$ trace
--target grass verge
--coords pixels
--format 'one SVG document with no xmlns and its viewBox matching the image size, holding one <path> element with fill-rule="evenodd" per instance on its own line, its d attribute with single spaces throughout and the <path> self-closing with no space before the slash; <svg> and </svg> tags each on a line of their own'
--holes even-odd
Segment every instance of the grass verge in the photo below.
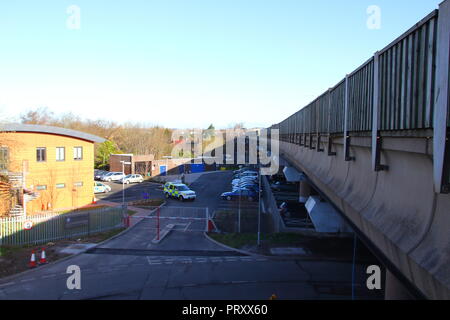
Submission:
<svg viewBox="0 0 450 320">
<path fill-rule="evenodd" d="M 6 277 L 15 274 L 28 270 L 29 270 L 28 264 L 30 260 L 32 250 L 34 250 L 36 254 L 36 260 L 39 260 L 42 248 L 45 248 L 47 261 L 52 263 L 69 255 L 60 253 L 61 249 L 72 244 L 93 243 L 99 243 L 108 239 L 123 231 L 125 229 L 123 228 L 113 230 L 92 234 L 88 236 L 79 237 L 72 239 L 60 240 L 41 245 L 6 246 L 0 247 L 0 278 Z"/>
<path fill-rule="evenodd" d="M 234 248 L 239 249 L 249 246 L 256 245 L 257 241 L 257 233 L 230 233 L 226 234 L 210 233 L 209 236 L 215 240 L 226 245 Z M 304 236 L 300 234 L 290 233 L 276 233 L 272 234 L 261 234 L 261 241 L 264 241 L 266 245 L 287 246 L 294 246 L 303 244 L 305 240 Z"/>
</svg>

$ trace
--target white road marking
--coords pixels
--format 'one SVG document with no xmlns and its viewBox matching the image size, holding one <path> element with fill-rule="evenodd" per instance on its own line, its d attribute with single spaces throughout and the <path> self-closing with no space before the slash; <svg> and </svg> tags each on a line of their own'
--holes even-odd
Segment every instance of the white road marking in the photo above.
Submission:
<svg viewBox="0 0 450 320">
<path fill-rule="evenodd" d="M 240 257 L 240 260 L 247 261 L 251 261 L 255 258 L 251 257 Z"/>
<path fill-rule="evenodd" d="M 184 259 L 179 261 L 182 263 L 192 263 L 192 260 L 190 259 Z"/>
<path fill-rule="evenodd" d="M 190 221 L 186 226 L 184 230 L 184 232 L 186 232 L 188 228 L 192 223 L 192 221 Z"/>
<path fill-rule="evenodd" d="M 161 264 L 161 260 L 151 260 L 150 257 L 147 257 L 148 264 L 151 265 L 156 265 Z"/>
<path fill-rule="evenodd" d="M 36 279 L 34 278 L 27 278 L 29 279 L 24 279 L 19 282 L 28 282 L 33 281 Z"/>
<path fill-rule="evenodd" d="M 16 283 L 14 282 L 10 282 L 8 283 L 0 284 L 0 287 L 4 287 L 8 286 L 13 285 Z"/>
<path fill-rule="evenodd" d="M 40 278 L 45 279 L 56 277 L 56 275 L 54 274 L 48 274 L 50 275 L 45 275 Z"/>
<path fill-rule="evenodd" d="M 227 262 L 233 262 L 237 261 L 237 258 L 225 257 L 227 258 L 225 258 Z"/>
</svg>

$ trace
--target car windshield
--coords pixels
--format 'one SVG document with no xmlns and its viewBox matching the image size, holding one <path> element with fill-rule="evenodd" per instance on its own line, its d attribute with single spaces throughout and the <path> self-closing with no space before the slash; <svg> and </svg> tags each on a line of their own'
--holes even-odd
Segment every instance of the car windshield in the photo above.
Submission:
<svg viewBox="0 0 450 320">
<path fill-rule="evenodd" d="M 126 175 L 125 178 L 131 178 L 133 176 L 130 174 L 128 175 Z"/>
<path fill-rule="evenodd" d="M 180 191 L 186 191 L 190 190 L 188 187 L 184 186 L 179 186 L 176 188 Z"/>
</svg>

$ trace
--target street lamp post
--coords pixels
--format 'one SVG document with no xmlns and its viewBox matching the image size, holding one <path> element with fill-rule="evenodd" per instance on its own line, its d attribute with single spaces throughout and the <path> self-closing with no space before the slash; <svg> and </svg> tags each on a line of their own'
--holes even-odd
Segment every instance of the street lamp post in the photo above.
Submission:
<svg viewBox="0 0 450 320">
<path fill-rule="evenodd" d="M 261 168 L 259 168 L 259 172 L 258 173 L 259 177 L 258 192 L 259 197 L 258 200 L 258 228 L 257 241 L 257 245 L 259 248 L 260 244 L 260 238 L 261 220 Z"/>
<path fill-rule="evenodd" d="M 125 209 L 125 196 L 124 181 L 125 173 L 124 168 L 125 164 L 127 165 L 131 165 L 131 162 L 120 161 L 122 164 L 122 175 L 123 173 L 122 182 L 122 210 L 124 215 Z"/>
<path fill-rule="evenodd" d="M 242 232 L 241 231 L 241 196 L 242 190 L 243 189 L 239 188 L 239 200 L 238 204 L 239 202 L 238 209 L 238 233 Z"/>
</svg>

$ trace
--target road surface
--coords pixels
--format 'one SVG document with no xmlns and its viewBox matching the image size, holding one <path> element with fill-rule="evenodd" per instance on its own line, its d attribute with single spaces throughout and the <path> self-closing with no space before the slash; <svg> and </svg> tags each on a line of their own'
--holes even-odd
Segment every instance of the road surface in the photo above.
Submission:
<svg viewBox="0 0 450 320">
<path fill-rule="evenodd" d="M 0 299 L 186 299 L 190 300 L 203 299 L 246 299 L 267 300 L 274 293 L 280 299 L 347 299 L 351 298 L 352 278 L 352 266 L 350 262 L 327 259 L 321 261 L 303 260 L 299 257 L 295 258 L 271 258 L 245 255 L 229 250 L 210 241 L 198 230 L 197 222 L 186 228 L 179 228 L 172 232 L 159 244 L 151 243 L 154 236 L 154 218 L 146 218 L 129 231 L 87 252 L 53 264 L 10 278 L 0 280 Z M 166 211 L 161 211 L 162 216 L 171 216 L 181 206 L 188 208 L 208 208 L 211 212 L 224 204 L 218 197 L 229 185 L 230 173 L 217 172 L 203 176 L 191 186 L 198 194 L 197 201 L 180 203 L 176 200 L 169 200 Z M 356 265 L 355 290 L 357 297 L 367 299 L 380 298 L 379 294 L 368 291 L 365 287 L 366 278 L 365 265 Z M 69 265 L 78 265 L 81 271 L 81 289 L 69 290 L 66 284 L 69 275 L 66 271 Z M 197 212 L 196 209 L 186 209 L 186 212 Z"/>
</svg>

